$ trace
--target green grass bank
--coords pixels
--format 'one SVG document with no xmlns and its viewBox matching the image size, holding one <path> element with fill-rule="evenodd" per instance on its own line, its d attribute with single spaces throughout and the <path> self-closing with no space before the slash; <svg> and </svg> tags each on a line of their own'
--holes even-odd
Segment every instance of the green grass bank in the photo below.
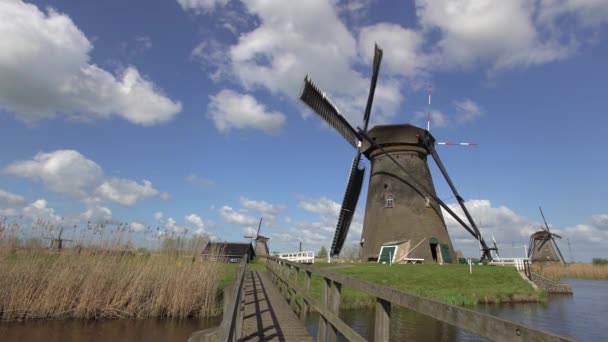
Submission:
<svg viewBox="0 0 608 342">
<path fill-rule="evenodd" d="M 396 265 L 390 266 L 371 263 L 337 264 L 319 264 L 313 266 L 329 269 L 355 278 L 376 283 L 450 304 L 459 305 L 473 305 L 485 303 L 526 302 L 537 302 L 542 301 L 547 297 L 545 292 L 536 290 L 525 280 L 518 273 L 514 267 L 474 266 L 472 275 L 467 265 Z M 374 299 L 366 294 L 343 286 L 341 308 L 350 309 L 369 307 L 374 304 Z M 322 278 L 313 274 L 311 286 L 312 297 L 321 299 Z M 299 279 L 302 286 L 304 277 L 300 275 Z"/>
</svg>

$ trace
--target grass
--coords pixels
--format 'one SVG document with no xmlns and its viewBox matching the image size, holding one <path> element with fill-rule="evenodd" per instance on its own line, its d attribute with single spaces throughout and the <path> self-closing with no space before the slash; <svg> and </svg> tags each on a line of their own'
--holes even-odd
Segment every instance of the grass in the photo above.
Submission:
<svg viewBox="0 0 608 342">
<path fill-rule="evenodd" d="M 153 251 L 125 249 L 125 240 L 112 234 L 106 236 L 106 243 L 93 244 L 89 241 L 75 241 L 79 247 L 52 250 L 45 247 L 49 244 L 41 240 L 19 238 L 19 226 L 0 221 L 0 321 L 36 319 L 156 318 L 177 318 L 210 316 L 219 314 L 220 289 L 229 276 L 230 271 L 224 263 L 201 259 L 193 246 L 201 242 L 183 238 L 167 240 L 159 249 Z"/>
<path fill-rule="evenodd" d="M 482 303 L 518 302 L 541 301 L 546 297 L 545 293 L 536 290 L 518 274 L 514 267 L 505 267 L 477 266 L 473 268 L 473 275 L 469 274 L 468 265 L 395 265 L 391 266 L 368 263 L 358 263 L 346 265 L 315 264 L 316 267 L 320 266 L 359 279 L 365 280 L 450 304 L 459 305 L 473 305 Z M 366 294 L 343 286 L 341 308 L 350 309 L 368 307 L 374 305 L 374 299 Z M 314 298 L 321 299 L 321 293 L 322 279 L 313 275 L 311 286 L 311 294 Z M 303 286 L 303 277 L 299 276 L 301 286 Z"/>
<path fill-rule="evenodd" d="M 566 278 L 593 279 L 600 280 L 604 280 L 608 279 L 608 265 L 604 264 L 578 263 L 565 264 L 557 263 L 546 265 L 541 266 L 533 264 L 533 270 L 551 278 L 557 279 Z"/>
</svg>

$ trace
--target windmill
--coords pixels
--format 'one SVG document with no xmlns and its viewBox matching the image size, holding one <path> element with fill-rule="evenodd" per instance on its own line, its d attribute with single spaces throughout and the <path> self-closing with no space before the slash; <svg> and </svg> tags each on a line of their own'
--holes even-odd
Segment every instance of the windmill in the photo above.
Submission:
<svg viewBox="0 0 608 342">
<path fill-rule="evenodd" d="M 456 258 L 442 213 L 441 207 L 447 212 L 475 238 L 479 241 L 483 251 L 482 258 L 492 260 L 491 249 L 486 244 L 466 207 L 462 198 L 458 193 L 435 149 L 435 139 L 427 130 L 409 124 L 383 125 L 376 126 L 368 130 L 368 125 L 383 51 L 376 45 L 374 51 L 374 57 L 370 89 L 363 117 L 363 127 L 355 129 L 321 90 L 306 76 L 302 93 L 300 99 L 337 131 L 357 150 L 352 163 L 340 212 L 330 252 L 331 255 L 338 255 L 342 248 L 350 226 L 362 187 L 365 169 L 361 164 L 361 154 L 371 162 L 371 170 L 361 243 L 363 260 L 373 261 L 378 259 L 381 247 L 392 242 L 398 242 L 405 247 L 408 258 L 422 258 L 428 261 L 439 260 L 450 262 Z M 467 219 L 468 224 L 457 215 L 436 194 L 427 161 L 429 155 L 433 158 L 452 191 Z"/>
<path fill-rule="evenodd" d="M 261 226 L 263 218 L 260 218 L 260 219 L 256 235 L 255 236 L 249 235 L 244 236 L 244 238 L 255 239 L 255 254 L 259 256 L 265 256 L 269 255 L 269 251 L 267 242 L 270 238 L 260 235 Z"/>
<path fill-rule="evenodd" d="M 560 235 L 551 232 L 548 225 L 541 207 L 539 207 L 540 212 L 544 222 L 544 226 L 541 225 L 541 230 L 533 233 L 530 237 L 528 252 L 528 258 L 530 258 L 531 262 L 565 262 L 562 254 L 554 238 L 562 239 Z"/>
<path fill-rule="evenodd" d="M 73 240 L 69 239 L 64 239 L 63 240 L 62 235 L 64 228 L 65 227 L 61 227 L 61 228 L 57 237 L 56 238 L 50 237 L 46 237 L 43 239 L 51 240 L 50 247 L 52 249 L 62 250 L 64 241 L 69 242 Z"/>
</svg>

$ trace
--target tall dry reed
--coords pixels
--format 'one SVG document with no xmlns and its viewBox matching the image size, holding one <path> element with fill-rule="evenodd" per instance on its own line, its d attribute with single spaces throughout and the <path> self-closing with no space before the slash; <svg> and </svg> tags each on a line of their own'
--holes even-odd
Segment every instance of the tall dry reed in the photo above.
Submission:
<svg viewBox="0 0 608 342">
<path fill-rule="evenodd" d="M 76 318 L 139 318 L 162 317 L 178 318 L 214 315 L 218 313 L 218 298 L 219 288 L 225 276 L 225 265 L 211 260 L 203 260 L 196 254 L 182 253 L 178 250 L 149 252 L 136 252 L 97 246 L 66 248 L 60 251 L 48 249 L 46 243 L 19 241 L 14 234 L 4 234 L 0 233 L 0 320 L 4 321 L 43 318 L 53 319 Z"/>
<path fill-rule="evenodd" d="M 565 278 L 596 279 L 608 279 L 608 265 L 597 265 L 585 263 L 581 263 L 563 264 L 556 263 L 552 264 L 539 266 L 534 266 L 534 270 L 552 278 L 558 279 Z"/>
</svg>

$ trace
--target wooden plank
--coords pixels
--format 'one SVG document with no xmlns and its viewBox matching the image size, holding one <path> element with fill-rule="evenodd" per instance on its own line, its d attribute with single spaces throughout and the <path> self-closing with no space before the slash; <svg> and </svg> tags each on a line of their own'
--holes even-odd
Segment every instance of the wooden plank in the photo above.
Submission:
<svg viewBox="0 0 608 342">
<path fill-rule="evenodd" d="M 317 341 L 325 341 L 327 333 L 327 319 L 322 315 L 319 316 L 318 328 Z M 330 279 L 324 279 L 322 283 L 322 288 L 321 301 L 320 305 L 325 309 L 327 309 L 329 298 L 329 293 Z"/>
<path fill-rule="evenodd" d="M 341 299 L 341 284 L 334 282 L 332 282 L 330 293 L 331 294 L 330 298 L 330 302 L 329 309 L 333 314 L 337 316 L 339 315 L 339 311 Z M 329 342 L 336 342 L 338 335 L 338 330 L 336 326 L 331 325 L 328 331 L 328 335 L 327 340 Z"/>
<path fill-rule="evenodd" d="M 245 303 L 243 316 L 242 331 L 239 341 L 302 341 L 306 342 L 314 341 L 299 318 L 291 309 L 287 302 L 279 292 L 277 287 L 273 285 L 271 279 L 263 272 L 253 271 L 248 274 L 245 284 L 246 288 L 245 293 Z"/>
</svg>

